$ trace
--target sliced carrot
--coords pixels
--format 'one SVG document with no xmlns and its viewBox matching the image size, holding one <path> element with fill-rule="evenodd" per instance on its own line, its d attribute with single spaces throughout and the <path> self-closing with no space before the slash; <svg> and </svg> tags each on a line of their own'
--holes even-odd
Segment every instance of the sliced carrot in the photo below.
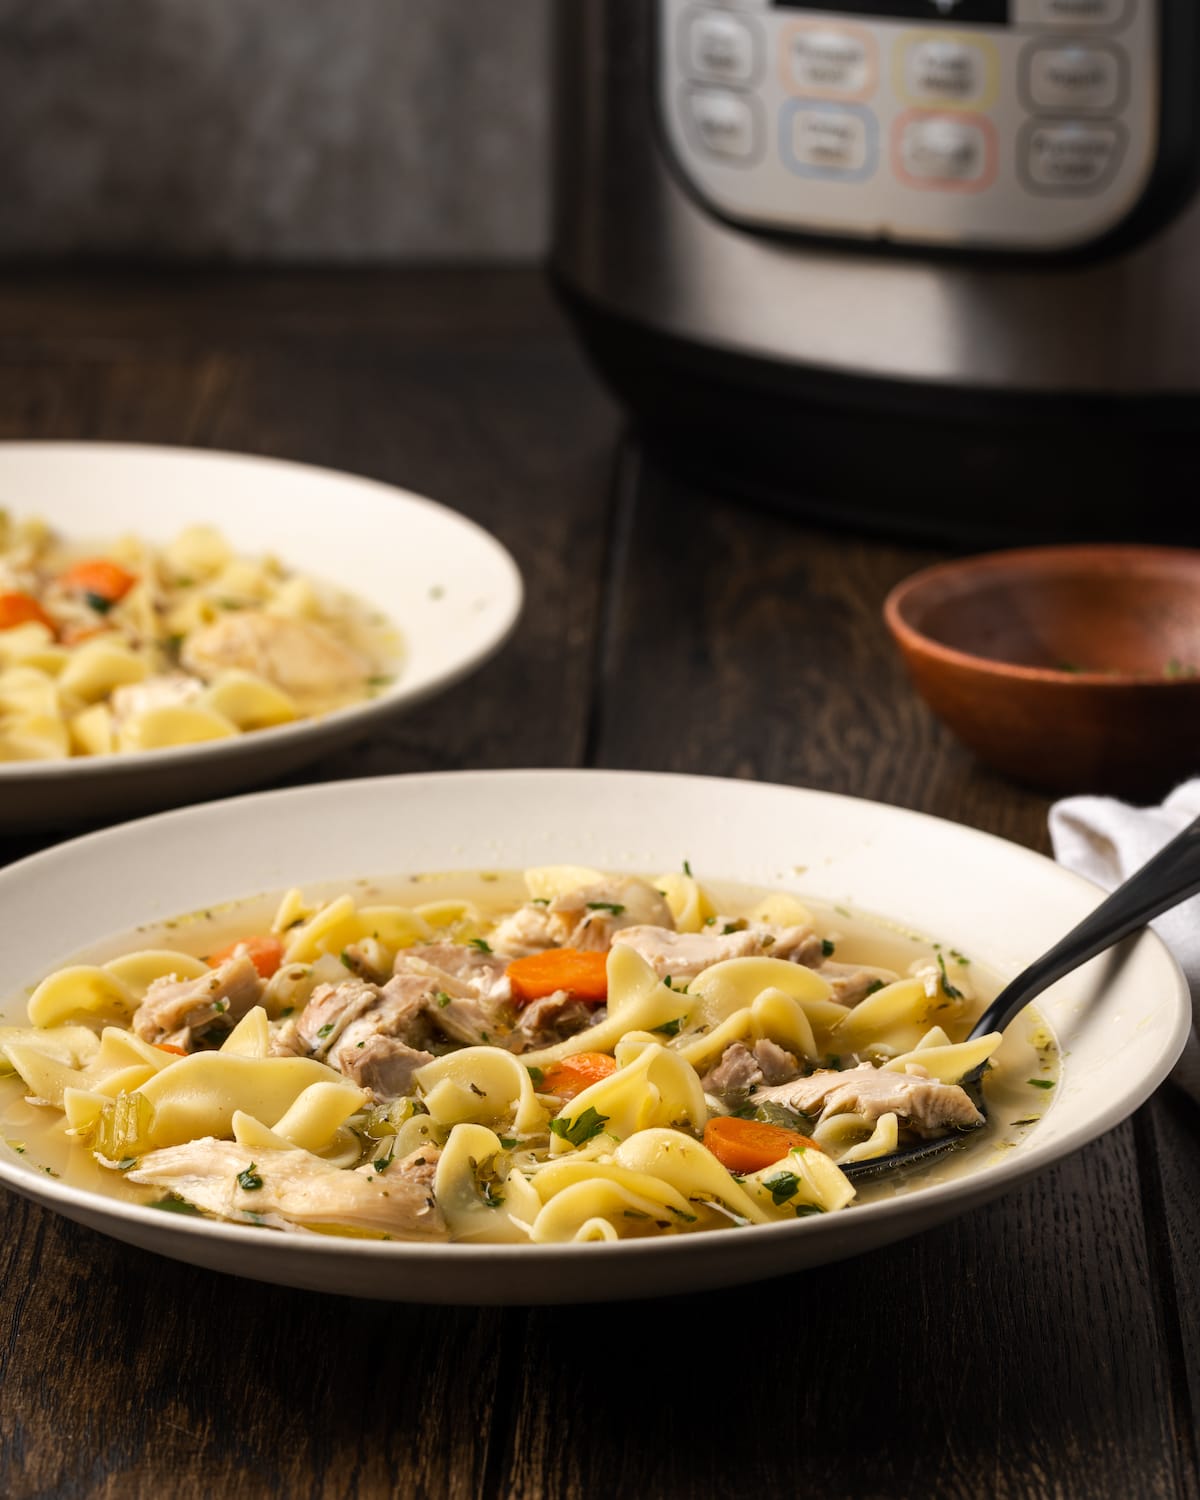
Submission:
<svg viewBox="0 0 1200 1500">
<path fill-rule="evenodd" d="M 506 971 L 511 983 L 514 1003 L 520 1006 L 563 990 L 582 1001 L 599 1004 L 607 1000 L 606 954 L 599 952 L 564 948 L 548 950 L 517 959 L 510 963 Z"/>
<path fill-rule="evenodd" d="M 545 1070 L 542 1081 L 538 1086 L 539 1092 L 551 1093 L 563 1099 L 571 1099 L 595 1083 L 611 1075 L 616 1069 L 615 1059 L 607 1054 L 595 1052 L 581 1052 L 560 1060 Z"/>
<path fill-rule="evenodd" d="M 759 1170 L 780 1160 L 795 1148 L 822 1149 L 811 1138 L 785 1127 L 731 1117 L 718 1117 L 709 1121 L 705 1128 L 703 1140 L 706 1147 L 729 1171 L 743 1174 Z"/>
<path fill-rule="evenodd" d="M 56 628 L 53 620 L 34 597 L 27 593 L 18 591 L 0 593 L 0 631 L 31 622 L 41 623 L 53 632 Z"/>
<path fill-rule="evenodd" d="M 159 1050 L 185 1057 L 189 1055 L 185 1048 L 173 1044 L 163 1043 L 154 1044 Z"/>
<path fill-rule="evenodd" d="M 137 582 L 137 577 L 110 559 L 102 558 L 80 560 L 61 574 L 58 581 L 63 587 L 83 593 L 93 595 L 109 604 L 117 603 Z"/>
<path fill-rule="evenodd" d="M 261 978 L 269 978 L 279 969 L 283 957 L 284 947 L 280 939 L 272 935 L 255 935 L 238 939 L 207 957 L 207 963 L 213 968 L 242 953 L 251 960 Z"/>
</svg>

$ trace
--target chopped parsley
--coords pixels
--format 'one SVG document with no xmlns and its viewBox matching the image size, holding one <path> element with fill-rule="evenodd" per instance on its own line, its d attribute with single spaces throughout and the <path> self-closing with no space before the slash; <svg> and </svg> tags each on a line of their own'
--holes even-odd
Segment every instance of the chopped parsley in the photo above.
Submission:
<svg viewBox="0 0 1200 1500">
<path fill-rule="evenodd" d="M 540 1087 L 544 1081 L 544 1073 L 541 1068 L 534 1066 L 528 1066 L 527 1071 L 535 1088 Z"/>
<path fill-rule="evenodd" d="M 517 1147 L 519 1143 L 518 1138 L 504 1137 L 499 1138 L 501 1146 L 507 1150 L 511 1150 Z"/>
<path fill-rule="evenodd" d="M 550 905 L 549 898 L 531 898 L 531 904 L 541 906 L 546 906 Z"/>
<path fill-rule="evenodd" d="M 737 932 L 746 930 L 748 924 L 743 918 L 725 923 L 722 929 L 722 935 L 729 935 Z"/>
<path fill-rule="evenodd" d="M 673 1037 L 678 1034 L 683 1024 L 684 1019 L 682 1016 L 666 1021 L 659 1025 L 652 1028 L 655 1032 L 663 1034 L 669 1037 Z"/>
<path fill-rule="evenodd" d="M 825 1212 L 820 1205 L 812 1203 L 794 1205 L 794 1212 L 796 1217 L 805 1217 Z"/>
<path fill-rule="evenodd" d="M 549 1126 L 550 1132 L 578 1148 L 600 1132 L 610 1117 L 602 1115 L 593 1107 L 589 1106 L 574 1120 L 562 1118 L 551 1120 Z"/>
<path fill-rule="evenodd" d="M 281 1010 L 279 1014 L 281 1019 L 291 1016 L 295 1010 L 295 1006 L 289 1005 Z"/>
<path fill-rule="evenodd" d="M 201 1216 L 201 1210 L 194 1205 L 179 1198 L 170 1197 L 152 1202 L 147 1206 L 169 1212 L 195 1216 Z"/>
<path fill-rule="evenodd" d="M 1049 1090 L 1055 1088 L 1055 1082 L 1051 1079 L 1042 1079 L 1031 1079 L 1027 1080 L 1028 1084 L 1033 1087 L 1044 1090 Z"/>
<path fill-rule="evenodd" d="M 490 954 L 493 951 L 488 943 L 483 938 L 473 938 L 469 940 L 469 945 L 482 952 Z"/>
<path fill-rule="evenodd" d="M 615 916 L 621 916 L 627 908 L 623 904 L 601 901 L 590 901 L 586 903 L 587 910 L 600 911 L 606 911 Z"/>
<path fill-rule="evenodd" d="M 256 1170 L 256 1164 L 252 1161 L 247 1168 L 237 1175 L 237 1183 L 244 1191 L 255 1191 L 261 1189 L 263 1185 L 263 1180 Z"/>
<path fill-rule="evenodd" d="M 883 979 L 875 978 L 868 985 L 864 993 L 864 998 L 869 997 L 885 987 Z"/>
<path fill-rule="evenodd" d="M 485 1205 L 490 1208 L 498 1208 L 504 1203 L 504 1195 L 497 1191 L 497 1184 L 491 1180 L 485 1180 L 480 1183 L 481 1196 Z"/>
<path fill-rule="evenodd" d="M 823 938 L 821 944 L 821 950 L 823 957 L 828 958 L 834 954 L 836 947 L 835 943 L 827 938 Z"/>
<path fill-rule="evenodd" d="M 219 999 L 213 1002 L 213 1008 L 216 1013 L 221 1014 L 225 1013 L 228 1009 L 228 1001 L 224 999 Z"/>
<path fill-rule="evenodd" d="M 689 860 L 685 858 L 682 863 L 682 870 L 685 875 L 690 878 L 694 878 L 692 869 Z"/>
<path fill-rule="evenodd" d="M 1024 1126 L 1038 1123 L 1041 1117 L 1026 1117 L 1024 1118 L 1015 1120 L 1011 1123 L 1015 1126 Z"/>
<path fill-rule="evenodd" d="M 763 1185 L 771 1194 L 775 1206 L 781 1206 L 794 1196 L 800 1186 L 800 1180 L 795 1173 L 783 1171 L 763 1180 Z"/>
<path fill-rule="evenodd" d="M 668 1204 L 667 1210 L 677 1218 L 688 1223 L 693 1223 L 697 1222 L 697 1215 L 686 1212 Z"/>
<path fill-rule="evenodd" d="M 326 1038 L 334 1029 L 334 1023 L 330 1022 L 320 1027 L 317 1032 L 318 1038 Z"/>
<path fill-rule="evenodd" d="M 115 601 L 103 595 L 90 591 L 84 591 L 84 598 L 89 607 L 98 614 L 105 615 L 112 609 Z"/>
<path fill-rule="evenodd" d="M 451 1004 L 451 997 L 445 992 L 441 990 L 434 991 L 433 997 L 436 1003 L 439 1008 L 445 1008 Z"/>
<path fill-rule="evenodd" d="M 346 950 L 342 950 L 339 956 L 340 960 L 344 967 L 352 970 L 354 966 L 353 961 Z"/>
<path fill-rule="evenodd" d="M 948 978 L 944 956 L 938 953 L 938 964 L 940 971 L 940 987 L 949 999 L 963 999 L 962 991 L 952 984 Z"/>
</svg>

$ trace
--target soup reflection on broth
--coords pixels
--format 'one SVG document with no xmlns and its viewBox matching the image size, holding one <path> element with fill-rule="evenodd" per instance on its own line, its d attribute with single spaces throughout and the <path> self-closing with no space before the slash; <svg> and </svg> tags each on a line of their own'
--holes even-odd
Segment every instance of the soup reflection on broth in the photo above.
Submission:
<svg viewBox="0 0 1200 1500">
<path fill-rule="evenodd" d="M 28 1024 L 1 1029 L 0 1133 L 31 1165 L 76 1185 L 169 1210 L 287 1231 L 409 1241 L 555 1243 L 652 1237 L 778 1223 L 833 1212 L 994 1160 L 1043 1114 L 1056 1086 L 1057 1046 L 1033 1010 L 1005 1035 L 964 1040 L 998 984 L 961 953 L 876 919 L 773 891 L 700 878 L 684 869 L 646 878 L 571 866 L 403 877 L 255 898 L 138 930 L 43 978 L 28 997 Z M 841 1168 L 950 1133 L 964 1148 L 858 1194 Z M 984 1124 L 958 1080 L 985 1063 L 989 1121 Z"/>
</svg>

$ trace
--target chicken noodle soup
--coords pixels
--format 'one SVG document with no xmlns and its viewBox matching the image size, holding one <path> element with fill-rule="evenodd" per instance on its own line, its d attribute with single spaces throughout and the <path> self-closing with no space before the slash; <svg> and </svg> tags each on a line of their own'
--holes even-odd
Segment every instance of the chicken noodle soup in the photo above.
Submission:
<svg viewBox="0 0 1200 1500">
<path fill-rule="evenodd" d="M 394 630 L 367 605 L 269 558 L 250 559 L 236 555 L 228 541 L 211 526 L 191 526 L 163 547 L 130 535 L 98 548 L 71 545 L 37 521 L 14 522 L 0 511 L 0 761 L 48 760 L 146 750 L 219 739 L 319 715 L 363 699 L 390 681 L 398 646 Z"/>
<path fill-rule="evenodd" d="M 793 895 L 710 885 L 684 871 L 647 879 L 561 865 L 502 875 L 416 878 L 387 889 L 368 884 L 196 914 L 45 978 L 29 996 L 29 1026 L 0 1034 L 11 1077 L 2 1125 L 11 1145 L 58 1155 L 46 1168 L 161 1206 L 285 1230 L 415 1240 L 552 1243 L 657 1236 L 777 1222 L 846 1209 L 857 1195 L 842 1166 L 888 1153 L 912 1137 L 990 1135 L 957 1080 L 993 1056 L 1001 1038 L 963 1041 L 984 1002 L 967 956 L 831 910 L 810 909 Z M 1054 1041 L 1043 1028 L 1022 1083 L 995 1076 L 1032 1124 L 1054 1085 Z"/>
</svg>

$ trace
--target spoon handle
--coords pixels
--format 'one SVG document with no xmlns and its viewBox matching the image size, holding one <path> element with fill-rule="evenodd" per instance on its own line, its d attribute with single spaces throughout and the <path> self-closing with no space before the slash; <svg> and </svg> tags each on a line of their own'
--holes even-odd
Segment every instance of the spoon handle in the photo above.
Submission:
<svg viewBox="0 0 1200 1500">
<path fill-rule="evenodd" d="M 1151 919 L 1200 890 L 1200 816 L 1124 882 L 1053 947 L 1006 986 L 972 1029 L 971 1038 L 1005 1029 L 1019 1011 L 1057 980 L 1144 926 Z"/>
</svg>

